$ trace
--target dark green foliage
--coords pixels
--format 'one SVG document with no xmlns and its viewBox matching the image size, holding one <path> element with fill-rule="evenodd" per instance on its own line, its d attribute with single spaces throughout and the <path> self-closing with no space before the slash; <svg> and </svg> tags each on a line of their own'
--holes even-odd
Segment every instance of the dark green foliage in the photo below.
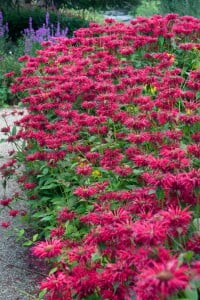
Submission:
<svg viewBox="0 0 200 300">
<path fill-rule="evenodd" d="M 55 5 L 60 6 L 64 4 L 67 8 L 82 9 L 89 9 L 91 8 L 99 10 L 105 10 L 111 8 L 129 9 L 133 7 L 134 6 L 138 6 L 141 2 L 141 0 L 120 0 L 122 1 L 114 0 L 68 0 L 54 0 Z"/>
<path fill-rule="evenodd" d="M 10 91 L 10 86 L 12 82 L 12 78 L 6 78 L 3 74 L 8 73 L 13 71 L 15 72 L 15 76 L 19 76 L 22 65 L 18 60 L 18 57 L 23 55 L 24 53 L 24 46 L 22 45 L 22 41 L 19 40 L 17 45 L 15 45 L 5 38 L 0 38 L 0 107 L 1 107 L 12 104 L 16 104 L 20 101 L 19 100 L 17 95 L 13 95 Z"/>
<path fill-rule="evenodd" d="M 45 22 L 45 19 L 46 11 L 38 8 L 32 9 L 19 9 L 19 10 L 15 8 L 16 9 L 9 9 L 3 10 L 4 23 L 8 21 L 9 29 L 9 35 L 12 40 L 15 41 L 21 36 L 24 29 L 29 27 L 29 17 L 31 16 L 32 18 L 33 28 L 36 29 L 40 28 Z M 53 12 L 49 12 L 50 14 L 50 23 L 52 23 L 56 25 L 58 21 L 60 22 L 62 30 L 63 29 L 67 27 L 69 28 L 69 36 L 73 35 L 73 31 L 81 27 L 86 27 L 88 26 L 88 22 L 78 17 L 71 17 L 57 13 Z"/>
</svg>

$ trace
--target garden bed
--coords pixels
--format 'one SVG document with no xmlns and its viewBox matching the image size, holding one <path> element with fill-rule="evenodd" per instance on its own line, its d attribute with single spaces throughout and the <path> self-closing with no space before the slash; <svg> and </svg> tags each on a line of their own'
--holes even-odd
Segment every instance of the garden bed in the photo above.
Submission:
<svg viewBox="0 0 200 300">
<path fill-rule="evenodd" d="M 92 23 L 89 28 L 79 29 L 71 39 L 59 38 L 55 41 L 43 42 L 43 49 L 37 51 L 37 57 L 22 56 L 19 60 L 25 63 L 21 73 L 12 86 L 12 93 L 23 92 L 24 96 L 21 100 L 29 113 L 16 123 L 17 129 L 7 138 L 11 142 L 23 141 L 23 147 L 14 154 L 7 167 L 8 177 L 17 165 L 24 164 L 25 170 L 18 180 L 27 197 L 30 210 L 26 217 L 29 223 L 39 232 L 35 240 L 40 240 L 32 249 L 33 254 L 48 261 L 52 267 L 50 274 L 40 285 L 47 299 L 119 299 L 153 300 L 198 299 L 200 268 L 199 254 L 200 246 L 199 230 L 200 136 L 200 93 L 200 63 L 200 20 L 189 16 L 181 17 L 175 14 L 170 14 L 163 17 L 158 15 L 149 18 L 139 17 L 126 25 L 108 18 L 103 25 Z M 16 196 L 12 201 L 21 201 Z"/>
</svg>

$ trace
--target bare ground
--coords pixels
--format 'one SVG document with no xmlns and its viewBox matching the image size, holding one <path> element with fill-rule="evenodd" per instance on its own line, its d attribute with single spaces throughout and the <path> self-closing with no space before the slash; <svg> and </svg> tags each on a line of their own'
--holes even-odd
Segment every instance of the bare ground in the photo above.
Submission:
<svg viewBox="0 0 200 300">
<path fill-rule="evenodd" d="M 12 221 L 12 226 L 9 230 L 0 226 L 0 296 L 0 300 L 22 300 L 37 299 L 38 285 L 42 278 L 39 274 L 40 270 L 36 264 L 35 258 L 30 255 L 30 251 L 22 246 L 20 242 L 16 242 L 15 229 L 22 227 L 20 222 L 17 218 Z M 1 176 L 0 179 L 0 199 L 11 197 L 16 192 L 20 192 L 19 188 L 15 181 L 11 180 L 9 182 L 5 193 L 2 185 L 3 181 Z M 0 109 L 0 129 L 9 125 L 13 125 L 15 120 L 16 120 L 22 117 L 18 115 L 11 115 L 6 117 L 8 123 L 6 125 L 2 114 L 11 112 L 11 109 Z M 12 150 L 12 144 L 4 142 L 0 144 L 0 167 L 9 158 L 8 151 Z M 0 206 L 0 225 L 2 221 L 7 221 L 12 217 L 8 217 L 6 209 L 2 211 Z M 0 139 L 5 138 L 4 134 L 0 131 Z M 19 206 L 14 208 L 19 209 Z"/>
</svg>

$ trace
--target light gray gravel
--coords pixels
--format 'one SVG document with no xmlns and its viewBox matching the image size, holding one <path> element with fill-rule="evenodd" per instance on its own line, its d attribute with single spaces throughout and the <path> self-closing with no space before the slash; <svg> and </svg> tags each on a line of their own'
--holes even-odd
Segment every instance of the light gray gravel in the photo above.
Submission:
<svg viewBox="0 0 200 300">
<path fill-rule="evenodd" d="M 14 233 L 14 228 L 18 227 L 19 228 L 21 224 L 16 218 L 12 224 L 12 229 L 10 230 L 5 229 L 0 226 L 0 300 L 22 300 L 37 299 L 38 287 L 38 283 L 43 278 L 36 272 L 40 272 L 40 268 L 36 264 L 35 258 L 31 257 L 28 250 L 21 246 L 20 242 L 16 242 L 16 237 Z M 12 144 L 4 142 L 0 144 L 0 166 L 5 163 L 8 156 L 8 151 L 12 150 Z M 20 192 L 18 187 L 16 183 L 10 180 L 6 192 L 6 198 L 11 196 L 16 192 Z M 11 109 L 0 109 L 0 129 L 6 126 L 5 122 L 1 115 L 3 113 L 7 113 L 11 112 Z M 8 125 L 12 125 L 16 119 L 22 118 L 18 114 L 13 116 L 8 116 L 7 119 Z M 6 211 L 0 211 L 0 223 L 3 221 L 7 221 L 8 219 Z M 2 185 L 2 177 L 0 177 L 0 199 L 4 198 L 4 191 Z M 0 133 L 0 139 L 4 138 L 3 133 Z"/>
</svg>

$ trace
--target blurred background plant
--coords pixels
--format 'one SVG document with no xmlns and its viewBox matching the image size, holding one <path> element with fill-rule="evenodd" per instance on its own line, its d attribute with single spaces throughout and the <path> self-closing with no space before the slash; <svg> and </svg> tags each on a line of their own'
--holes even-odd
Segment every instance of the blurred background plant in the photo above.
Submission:
<svg viewBox="0 0 200 300">
<path fill-rule="evenodd" d="M 162 14 L 165 14 L 169 12 L 173 13 L 177 13 L 180 15 L 190 15 L 199 18 L 200 16 L 200 0 L 160 0 L 159 7 L 160 10 Z"/>
<path fill-rule="evenodd" d="M 149 17 L 155 14 L 159 14 L 159 1 L 157 0 L 152 0 L 146 1 L 148 0 L 142 0 L 141 4 L 135 9 L 135 8 L 131 10 L 131 15 L 134 16 L 144 16 Z"/>
<path fill-rule="evenodd" d="M 132 16 L 144 16 L 148 17 L 153 15 L 154 14 L 160 14 L 164 15 L 168 13 L 176 13 L 180 15 L 188 15 L 193 16 L 199 18 L 200 16 L 200 0 L 142 0 L 140 4 L 136 8 L 132 8 L 131 11 Z"/>
</svg>

